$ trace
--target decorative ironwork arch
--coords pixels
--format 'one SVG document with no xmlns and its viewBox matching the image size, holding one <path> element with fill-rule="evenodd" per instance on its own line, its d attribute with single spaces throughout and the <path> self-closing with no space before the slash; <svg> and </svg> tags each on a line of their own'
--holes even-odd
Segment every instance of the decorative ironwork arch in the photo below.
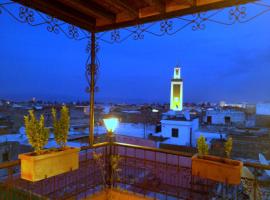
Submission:
<svg viewBox="0 0 270 200">
<path fill-rule="evenodd" d="M 204 30 L 206 27 L 206 23 L 212 23 L 229 26 L 238 23 L 246 23 L 270 11 L 270 0 L 261 0 L 245 5 L 237 5 L 233 7 L 220 9 L 212 11 L 195 14 L 183 17 L 179 17 L 171 19 L 166 19 L 159 22 L 148 23 L 127 28 L 123 28 L 96 34 L 98 42 L 104 42 L 109 44 L 120 43 L 130 38 L 136 40 L 140 40 L 144 39 L 146 34 L 156 36 L 173 35 L 190 26 L 192 31 Z M 28 24 L 35 27 L 38 26 L 45 26 L 48 31 L 56 34 L 63 33 L 67 38 L 79 41 L 82 40 L 89 40 L 92 35 L 88 32 L 75 26 L 62 21 L 33 9 L 21 5 L 11 1 L 0 0 L 0 15 L 5 12 L 18 22 Z M 224 18 L 224 12 L 228 16 Z M 248 10 L 248 8 L 254 8 L 252 9 Z"/>
</svg>

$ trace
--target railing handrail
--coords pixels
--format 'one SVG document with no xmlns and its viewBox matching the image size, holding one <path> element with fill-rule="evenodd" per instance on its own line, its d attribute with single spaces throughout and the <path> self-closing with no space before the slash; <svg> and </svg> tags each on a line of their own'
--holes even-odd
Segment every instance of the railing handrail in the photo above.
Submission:
<svg viewBox="0 0 270 200">
<path fill-rule="evenodd" d="M 184 152 L 182 152 L 170 150 L 157 148 L 144 146 L 137 145 L 124 143 L 114 142 L 113 141 L 113 145 L 118 146 L 128 147 L 137 149 L 146 150 L 150 151 L 163 153 L 175 155 L 180 156 L 187 157 L 191 157 L 195 154 Z"/>
<path fill-rule="evenodd" d="M 20 160 L 18 159 L 19 160 L 8 161 L 0 163 L 0 169 L 5 169 L 13 167 L 20 165 Z"/>
<path fill-rule="evenodd" d="M 191 157 L 195 154 L 185 152 L 181 152 L 177 151 L 162 149 L 151 147 L 137 145 L 124 143 L 117 142 L 113 142 L 112 145 L 126 147 L 134 148 L 135 149 L 148 150 L 148 151 L 164 153 L 169 154 L 186 157 Z M 244 166 L 249 167 L 251 167 L 255 169 L 266 170 L 270 170 L 270 165 L 266 165 L 257 163 L 247 162 L 243 162 Z M 6 169 L 20 165 L 20 161 L 18 158 L 17 160 L 9 161 L 4 162 L 0 163 L 0 169 Z M 83 146 L 81 147 L 81 151 L 91 149 L 102 147 L 109 145 L 109 142 L 101 142 L 103 143 L 98 143 L 91 146 Z"/>
<path fill-rule="evenodd" d="M 80 147 L 81 151 L 84 150 L 92 149 L 101 147 L 106 146 L 110 143 L 108 142 L 101 142 L 103 143 L 98 143 L 94 144 L 91 146 L 84 146 Z"/>
</svg>

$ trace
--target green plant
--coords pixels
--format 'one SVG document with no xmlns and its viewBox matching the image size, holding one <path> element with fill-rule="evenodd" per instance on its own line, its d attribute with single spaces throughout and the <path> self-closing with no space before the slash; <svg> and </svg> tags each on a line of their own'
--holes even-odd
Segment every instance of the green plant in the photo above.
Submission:
<svg viewBox="0 0 270 200">
<path fill-rule="evenodd" d="M 110 183 L 111 181 L 111 186 L 113 186 L 114 180 L 116 181 L 120 181 L 120 177 L 119 174 L 121 171 L 121 169 L 119 167 L 119 163 L 121 160 L 121 159 L 120 155 L 111 155 L 110 161 L 111 163 L 112 173 Z"/>
<path fill-rule="evenodd" d="M 34 114 L 34 111 L 30 109 L 29 114 L 30 115 L 24 116 L 24 118 L 26 133 L 27 137 L 29 142 L 34 149 L 35 153 L 39 154 L 37 155 L 41 154 L 42 151 L 44 147 L 48 142 L 49 136 L 49 129 L 47 128 L 45 128 L 44 121 L 44 117 L 45 116 L 41 115 L 39 120 L 37 120 Z"/>
<path fill-rule="evenodd" d="M 229 137 L 225 143 L 224 146 L 225 152 L 227 157 L 230 158 L 231 153 L 232 149 L 232 144 L 233 140 L 232 142 L 232 137 Z"/>
<path fill-rule="evenodd" d="M 53 107 L 52 109 L 53 127 L 54 136 L 56 143 L 61 147 L 59 148 L 64 148 L 66 145 L 68 135 L 70 124 L 70 120 L 69 111 L 67 107 L 66 106 L 62 106 L 59 120 L 57 117 L 57 113 L 55 109 Z"/>
<path fill-rule="evenodd" d="M 121 159 L 120 155 L 112 155 L 109 157 L 110 161 L 110 165 L 111 173 L 108 178 L 110 179 L 107 179 L 109 182 L 109 186 L 108 183 L 106 180 L 106 175 L 105 161 L 104 156 L 100 153 L 93 152 L 93 156 L 94 160 L 98 167 L 101 173 L 102 178 L 103 182 L 103 188 L 105 189 L 109 187 L 107 186 L 113 187 L 115 181 L 120 181 L 120 177 L 119 174 L 121 171 L 121 169 L 119 167 L 119 163 L 121 160 Z"/>
<path fill-rule="evenodd" d="M 202 136 L 200 136 L 197 141 L 197 147 L 199 156 L 208 155 L 208 146 L 204 137 Z"/>
</svg>

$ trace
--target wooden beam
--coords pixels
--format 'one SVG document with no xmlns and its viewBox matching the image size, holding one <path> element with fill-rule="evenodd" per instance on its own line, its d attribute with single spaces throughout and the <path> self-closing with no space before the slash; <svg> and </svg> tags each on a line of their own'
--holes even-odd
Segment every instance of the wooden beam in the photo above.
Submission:
<svg viewBox="0 0 270 200">
<path fill-rule="evenodd" d="M 79 0 L 73 1 L 75 0 L 57 0 L 68 6 L 69 6 L 89 16 L 93 16 L 97 17 L 104 18 L 112 22 L 115 22 L 116 16 L 115 14 L 107 10 L 103 7 L 92 1 Z"/>
<path fill-rule="evenodd" d="M 89 31 L 94 31 L 95 29 L 96 24 L 96 20 L 68 7 L 61 5 L 60 5 L 54 0 L 45 0 L 47 1 L 41 0 L 30 1 L 28 0 L 13 0 L 16 2 L 28 7 L 35 9 L 48 15 L 52 16 L 68 23 Z"/>
<path fill-rule="evenodd" d="M 231 1 L 225 0 L 213 0 L 213 3 L 211 3 L 195 6 L 191 6 L 187 8 L 169 12 L 167 12 L 163 14 L 159 14 L 152 16 L 139 18 L 139 19 L 132 20 L 124 22 L 117 23 L 103 26 L 97 26 L 96 28 L 96 32 L 102 32 L 110 30 L 117 29 L 125 27 L 134 26 L 140 24 L 148 23 L 150 22 L 159 21 L 165 19 L 173 18 L 183 16 L 197 13 L 202 12 L 229 7 L 240 4 L 244 4 L 256 1 L 257 0 L 229 0 Z"/>
<path fill-rule="evenodd" d="M 160 14 L 165 14 L 166 12 L 166 0 L 157 0 L 156 2 L 158 5 L 160 9 Z"/>
<path fill-rule="evenodd" d="M 139 14 L 139 10 L 138 10 L 135 8 L 130 4 L 125 1 L 121 0 L 113 0 L 113 2 L 124 9 L 128 11 L 128 14 L 129 12 L 131 16 L 135 18 L 138 18 Z"/>
</svg>

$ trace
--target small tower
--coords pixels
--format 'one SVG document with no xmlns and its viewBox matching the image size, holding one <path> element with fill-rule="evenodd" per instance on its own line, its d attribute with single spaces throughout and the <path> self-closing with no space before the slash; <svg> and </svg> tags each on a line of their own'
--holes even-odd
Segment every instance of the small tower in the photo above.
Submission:
<svg viewBox="0 0 270 200">
<path fill-rule="evenodd" d="M 170 105 L 170 109 L 174 111 L 181 111 L 183 108 L 183 82 L 181 78 L 181 68 L 177 66 L 177 67 L 174 68 L 174 75 L 172 80 L 171 81 L 171 88 Z"/>
</svg>

